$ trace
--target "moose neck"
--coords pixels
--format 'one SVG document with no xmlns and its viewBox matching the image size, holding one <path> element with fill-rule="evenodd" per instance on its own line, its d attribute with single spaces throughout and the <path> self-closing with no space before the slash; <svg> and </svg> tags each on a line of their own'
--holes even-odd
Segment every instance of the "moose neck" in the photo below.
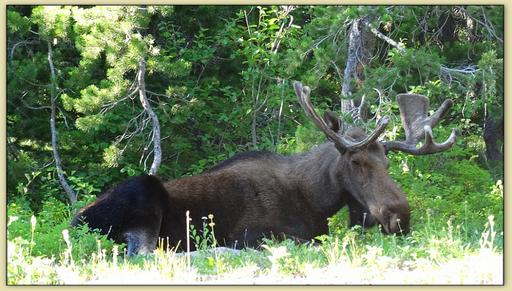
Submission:
<svg viewBox="0 0 512 291">
<path fill-rule="evenodd" d="M 339 164 L 341 160 L 341 156 L 332 142 L 328 142 L 314 148 L 308 152 L 296 156 L 292 156 L 290 168 L 290 175 L 296 178 L 297 185 L 300 185 L 299 192 L 307 199 L 314 210 L 320 213 L 324 213 L 328 217 L 337 212 L 344 204 L 343 195 L 343 188 L 340 181 L 341 174 Z"/>
</svg>

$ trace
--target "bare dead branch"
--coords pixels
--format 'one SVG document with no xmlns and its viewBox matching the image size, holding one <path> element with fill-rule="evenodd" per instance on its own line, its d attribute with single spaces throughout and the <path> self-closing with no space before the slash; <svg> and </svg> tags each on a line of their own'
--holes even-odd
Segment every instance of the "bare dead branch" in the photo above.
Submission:
<svg viewBox="0 0 512 291">
<path fill-rule="evenodd" d="M 315 42 L 312 46 L 301 55 L 301 57 L 305 57 L 307 54 L 313 50 L 318 48 L 320 44 L 324 42 L 326 40 L 336 34 L 332 33 L 331 33 L 327 35 L 316 41 Z"/>
<path fill-rule="evenodd" d="M 130 99 L 137 93 L 138 93 L 138 89 L 136 86 L 135 89 L 122 98 L 102 105 L 102 109 L 100 110 L 100 114 L 103 114 L 110 110 L 118 104 L 125 101 L 125 100 Z"/>
<path fill-rule="evenodd" d="M 461 75 L 465 75 L 468 74 L 473 76 L 480 70 L 476 65 L 472 65 L 464 66 L 456 68 L 450 68 L 443 65 L 441 65 L 440 70 L 440 75 L 450 86 L 452 82 L 460 83 L 458 79 L 457 74 Z"/>
<path fill-rule="evenodd" d="M 363 20 L 363 24 L 368 27 L 373 34 L 377 37 L 383 40 L 392 46 L 396 48 L 402 53 L 404 53 L 405 52 L 405 48 L 400 44 L 399 43 L 383 34 L 371 25 L 371 23 L 366 20 Z"/>
<path fill-rule="evenodd" d="M 357 108 L 357 112 L 356 119 L 364 120 L 368 119 L 366 117 L 366 111 L 368 107 L 368 105 L 366 99 L 366 95 L 363 95 L 361 99 L 360 104 Z"/>
<path fill-rule="evenodd" d="M 290 20 L 285 30 L 285 27 L 286 21 L 283 21 L 277 34 L 271 46 L 271 53 L 276 54 L 280 45 L 281 41 L 289 28 L 290 28 L 294 20 L 293 16 L 291 14 L 290 16 Z M 284 15 L 283 18 L 284 20 L 295 8 L 295 7 L 291 5 L 287 6 L 283 6 Z"/>
<path fill-rule="evenodd" d="M 11 47 L 9 57 L 9 62 L 11 62 L 13 60 L 15 51 L 18 46 L 21 45 L 26 45 L 39 43 L 39 41 L 37 40 L 25 40 L 16 43 Z"/>
<path fill-rule="evenodd" d="M 24 105 L 26 107 L 33 110 L 50 109 L 51 111 L 51 106 L 37 106 L 37 107 L 29 105 L 24 99 L 24 98 L 28 93 L 28 91 L 27 90 L 20 98 L 20 100 Z"/>
<path fill-rule="evenodd" d="M 251 36 L 251 32 L 249 23 L 247 14 L 245 8 L 244 10 L 244 14 L 246 25 L 248 31 L 248 35 Z"/>
<path fill-rule="evenodd" d="M 140 129 L 138 125 L 138 119 L 147 112 L 143 111 L 136 116 L 129 120 L 125 129 L 125 130 L 122 135 L 116 137 L 115 145 L 116 144 L 118 144 L 124 140 L 129 140 L 134 136 L 139 133 L 140 133 Z M 128 131 L 131 129 L 134 124 L 136 129 L 132 131 Z"/>
<path fill-rule="evenodd" d="M 481 7 L 482 13 L 484 20 L 484 24 L 481 24 L 485 26 L 488 32 L 492 35 L 499 41 L 502 43 L 503 43 L 503 39 L 500 38 L 496 33 L 494 27 L 490 21 L 488 21 L 484 10 L 484 7 Z M 479 22 L 477 18 L 471 17 L 471 18 L 477 22 Z"/>
<path fill-rule="evenodd" d="M 281 80 L 280 83 L 282 89 L 281 92 L 281 97 L 280 104 L 278 112 L 278 122 L 277 135 L 277 139 L 280 140 L 281 138 L 281 125 L 283 112 L 284 104 L 284 84 L 285 84 L 284 80 Z"/>
<path fill-rule="evenodd" d="M 359 24 L 359 20 L 354 20 L 351 25 L 349 34 L 349 38 L 348 53 L 346 64 L 343 75 L 343 80 L 341 94 L 341 110 L 344 114 L 348 113 L 353 114 L 354 104 L 353 100 L 348 99 L 352 94 L 350 87 L 350 83 L 352 79 L 356 75 L 357 57 L 357 51 L 359 46 L 361 42 L 361 34 Z"/>
<path fill-rule="evenodd" d="M 454 73 L 469 74 L 473 75 L 479 71 L 478 67 L 475 65 L 470 65 L 457 68 L 450 68 L 443 65 L 442 64 L 440 68 L 441 72 L 451 74 L 449 73 Z"/>
<path fill-rule="evenodd" d="M 52 46 L 50 41 L 48 41 L 48 61 L 50 69 L 51 77 L 51 109 L 50 124 L 52 140 L 52 147 L 54 159 L 58 177 L 61 185 L 69 199 L 72 204 L 76 203 L 77 197 L 76 193 L 72 189 L 69 185 L 64 175 L 64 172 L 61 165 L 61 160 L 60 155 L 58 149 L 58 139 L 56 125 L 56 106 L 57 96 L 56 92 L 57 88 L 57 80 L 56 71 L 53 63 L 52 56 Z"/>
<path fill-rule="evenodd" d="M 140 101 L 144 109 L 152 120 L 153 128 L 153 151 L 154 149 L 153 161 L 149 173 L 151 175 L 155 175 L 160 165 L 161 161 L 160 127 L 159 123 L 158 118 L 152 109 L 146 95 L 145 82 L 144 78 L 146 69 L 146 63 L 144 58 L 140 58 L 139 63 L 139 68 L 137 74 L 137 78 L 138 86 Z"/>
</svg>

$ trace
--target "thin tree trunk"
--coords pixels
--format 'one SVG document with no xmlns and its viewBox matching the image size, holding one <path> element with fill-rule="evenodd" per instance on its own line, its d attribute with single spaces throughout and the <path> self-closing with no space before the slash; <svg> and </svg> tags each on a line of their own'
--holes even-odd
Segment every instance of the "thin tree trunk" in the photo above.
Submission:
<svg viewBox="0 0 512 291">
<path fill-rule="evenodd" d="M 341 94 L 341 110 L 343 114 L 351 114 L 354 108 L 353 100 L 349 99 L 352 94 L 350 86 L 351 81 L 353 77 L 355 77 L 356 72 L 357 60 L 357 52 L 361 42 L 360 38 L 361 38 L 359 26 L 359 20 L 354 20 L 351 26 L 349 36 L 348 54 L 346 64 L 343 75 L 343 80 Z"/>
<path fill-rule="evenodd" d="M 58 139 L 56 125 L 56 102 L 57 97 L 56 90 L 57 86 L 56 73 L 52 58 L 52 46 L 50 41 L 48 41 L 48 61 L 50 69 L 51 77 L 51 97 L 50 95 L 51 103 L 51 113 L 50 122 L 52 141 L 52 147 L 54 159 L 58 177 L 61 185 L 69 199 L 72 204 L 76 203 L 77 198 L 76 194 L 68 184 L 63 171 L 61 164 L 61 160 L 60 155 L 58 149 Z"/>
<path fill-rule="evenodd" d="M 284 87 L 284 81 L 281 81 L 281 85 L 282 89 L 281 94 L 281 98 L 280 105 L 278 113 L 278 122 L 277 135 L 277 139 L 278 141 L 281 140 L 281 124 L 282 116 L 284 105 L 284 91 L 283 93 Z M 276 145 L 274 143 L 274 149 Z"/>
<path fill-rule="evenodd" d="M 363 69 L 369 62 L 371 58 L 371 52 L 375 44 L 373 34 L 370 34 L 365 28 L 365 24 L 368 23 L 365 19 L 360 18 L 353 21 L 351 25 L 349 35 L 348 54 L 345 69 L 343 75 L 343 81 L 341 91 L 341 109 L 344 115 L 349 114 L 352 116 L 353 120 L 364 120 L 367 118 L 366 114 L 367 106 L 363 96 L 358 105 L 356 101 L 351 98 L 353 89 L 351 86 L 351 82 L 354 78 L 357 82 L 362 82 L 364 79 Z"/>
<path fill-rule="evenodd" d="M 139 92 L 140 101 L 144 109 L 148 114 L 152 120 L 153 128 L 153 144 L 154 148 L 153 153 L 153 161 L 149 173 L 151 176 L 156 174 L 161 163 L 161 145 L 160 128 L 159 121 L 157 116 L 154 112 L 146 96 L 145 81 L 146 62 L 142 57 L 139 62 L 139 67 L 137 75 L 138 88 Z"/>
<path fill-rule="evenodd" d="M 257 145 L 257 115 L 255 110 L 254 109 L 253 116 L 251 126 L 251 131 L 252 145 L 255 146 Z"/>
<path fill-rule="evenodd" d="M 254 85 L 252 86 L 253 104 L 253 114 L 251 127 L 252 145 L 254 147 L 256 146 L 258 142 L 257 135 L 257 122 L 258 112 L 262 106 L 264 104 L 258 104 L 258 103 L 260 99 L 259 97 L 261 92 L 262 78 L 263 78 L 260 74 L 259 78 L 257 91 L 258 92 L 254 93 Z M 253 85 L 255 80 L 256 79 L 253 79 Z"/>
</svg>

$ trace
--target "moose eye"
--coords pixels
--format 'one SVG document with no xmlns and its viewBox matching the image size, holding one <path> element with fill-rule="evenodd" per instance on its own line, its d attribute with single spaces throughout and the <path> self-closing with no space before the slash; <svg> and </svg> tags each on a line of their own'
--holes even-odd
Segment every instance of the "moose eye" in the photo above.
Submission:
<svg viewBox="0 0 512 291">
<path fill-rule="evenodd" d="M 360 161 L 356 160 L 352 160 L 352 164 L 355 166 L 360 166 L 361 165 Z"/>
</svg>

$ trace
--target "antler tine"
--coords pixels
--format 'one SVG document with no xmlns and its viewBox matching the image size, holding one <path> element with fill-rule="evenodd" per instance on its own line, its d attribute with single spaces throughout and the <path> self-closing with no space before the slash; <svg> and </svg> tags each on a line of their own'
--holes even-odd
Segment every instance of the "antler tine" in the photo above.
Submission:
<svg viewBox="0 0 512 291">
<path fill-rule="evenodd" d="M 336 133 L 328 127 L 324 121 L 315 111 L 310 99 L 310 88 L 307 86 L 303 86 L 299 81 L 294 81 L 293 84 L 295 91 L 296 95 L 298 96 L 299 102 L 303 108 L 306 114 L 315 124 L 320 129 L 324 132 L 328 139 L 336 143 L 338 142 L 338 137 Z"/>
<path fill-rule="evenodd" d="M 453 104 L 452 99 L 445 100 L 435 113 L 428 117 L 427 115 L 429 104 L 427 96 L 412 94 L 398 94 L 397 99 L 400 110 L 401 118 L 405 131 L 406 137 L 405 141 L 389 141 L 384 143 L 385 148 L 389 151 L 401 151 L 416 155 L 420 155 L 431 154 L 447 150 L 455 143 L 459 130 L 454 128 L 448 139 L 442 143 L 436 143 L 433 137 L 432 129 L 447 113 Z M 419 148 L 416 147 L 419 141 L 424 138 L 424 144 Z"/>
<path fill-rule="evenodd" d="M 432 129 L 430 126 L 426 125 L 424 128 L 426 134 L 425 139 L 425 144 L 418 150 L 422 150 L 428 153 L 434 153 L 444 151 L 450 148 L 455 142 L 458 134 L 459 134 L 459 130 L 456 128 L 452 129 L 452 131 L 450 135 L 446 141 L 442 143 L 436 143 L 433 137 Z"/>
<path fill-rule="evenodd" d="M 425 132 L 425 143 L 419 148 L 416 147 L 416 143 L 410 143 L 399 141 L 390 141 L 383 143 L 387 151 L 402 151 L 410 154 L 417 155 L 423 155 L 436 153 L 444 151 L 452 147 L 456 140 L 456 138 L 459 133 L 458 129 L 454 128 L 446 141 L 442 143 L 437 143 L 433 138 L 432 130 L 430 126 L 425 126 L 424 130 Z"/>
<path fill-rule="evenodd" d="M 430 120 L 431 118 L 432 127 L 435 127 L 442 118 L 448 113 L 451 108 L 453 104 L 453 101 L 450 99 L 446 99 L 448 100 L 445 100 L 435 113 L 431 115 Z"/>
<path fill-rule="evenodd" d="M 307 86 L 303 86 L 299 81 L 294 81 L 293 85 L 297 96 L 299 97 L 299 102 L 305 111 L 307 115 L 326 135 L 329 140 L 333 141 L 340 150 L 356 151 L 365 147 L 369 144 L 376 141 L 378 138 L 384 131 L 389 121 L 387 117 L 381 118 L 377 127 L 373 132 L 364 139 L 360 141 L 355 141 L 350 138 L 343 135 L 339 135 L 329 128 L 322 118 L 317 114 L 310 100 L 310 88 Z"/>
</svg>

